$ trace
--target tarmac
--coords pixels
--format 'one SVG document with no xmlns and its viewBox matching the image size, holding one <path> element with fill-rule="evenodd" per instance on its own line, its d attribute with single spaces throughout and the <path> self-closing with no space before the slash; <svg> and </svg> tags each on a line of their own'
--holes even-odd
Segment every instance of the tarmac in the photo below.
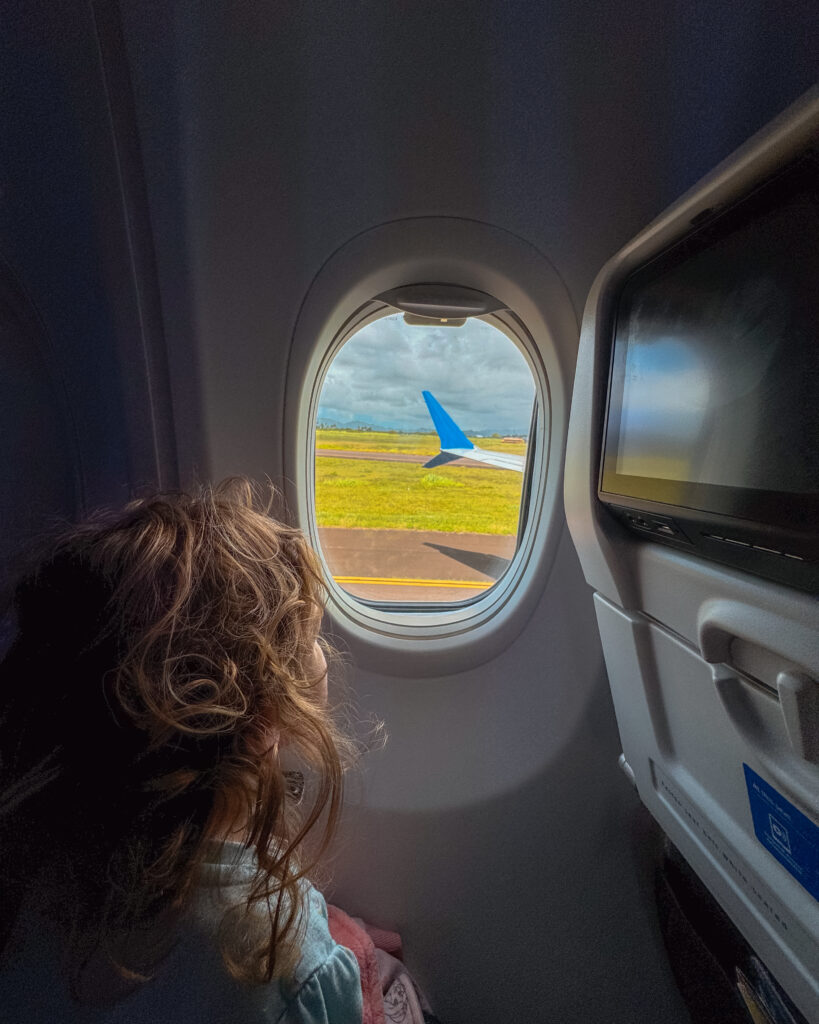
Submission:
<svg viewBox="0 0 819 1024">
<path fill-rule="evenodd" d="M 517 541 L 515 535 L 507 535 L 383 529 L 350 529 L 329 527 L 319 529 L 322 552 L 335 581 L 353 596 L 363 599 L 390 602 L 455 602 L 467 600 L 483 593 L 502 576 L 514 555 Z"/>
<path fill-rule="evenodd" d="M 413 463 L 422 465 L 436 456 L 433 455 L 419 455 L 401 452 L 377 452 L 327 449 L 316 449 L 316 457 L 324 457 L 370 461 Z M 447 466 L 469 465 L 476 466 L 483 466 L 483 463 L 467 458 L 459 458 L 448 462 Z"/>
</svg>

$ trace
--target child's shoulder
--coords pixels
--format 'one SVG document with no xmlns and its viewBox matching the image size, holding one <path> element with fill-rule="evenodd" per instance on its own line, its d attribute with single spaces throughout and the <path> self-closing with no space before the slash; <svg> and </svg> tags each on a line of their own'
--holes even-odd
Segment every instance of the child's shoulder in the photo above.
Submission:
<svg viewBox="0 0 819 1024">
<path fill-rule="evenodd" d="M 362 1001 L 359 970 L 356 958 L 350 950 L 337 944 L 330 934 L 327 909 L 323 896 L 306 880 L 302 880 L 302 905 L 300 957 L 293 976 L 287 982 L 277 981 L 262 987 L 256 993 L 260 1004 L 265 1004 L 266 1011 L 259 1019 L 304 1024 L 350 1024 L 361 1019 Z M 214 915 L 223 915 L 225 906 L 241 900 L 241 889 L 249 885 L 255 875 L 255 859 L 252 853 L 232 842 L 215 846 L 202 866 L 200 895 L 197 917 L 210 933 L 218 926 Z M 279 1016 L 270 1015 L 278 1000 L 282 1000 Z M 274 999 L 272 987 L 277 991 Z"/>
<path fill-rule="evenodd" d="M 300 960 L 295 976 L 287 1013 L 282 1017 L 283 1021 L 336 1024 L 334 1022 L 355 1022 L 361 1020 L 363 1012 L 359 967 L 355 956 L 348 948 L 336 944 L 329 931 L 326 904 L 320 893 L 311 886 L 305 904 L 306 920 Z"/>
</svg>

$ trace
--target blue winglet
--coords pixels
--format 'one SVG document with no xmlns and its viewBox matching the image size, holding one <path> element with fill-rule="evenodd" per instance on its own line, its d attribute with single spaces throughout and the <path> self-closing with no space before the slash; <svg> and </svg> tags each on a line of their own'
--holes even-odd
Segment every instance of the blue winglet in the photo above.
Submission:
<svg viewBox="0 0 819 1024">
<path fill-rule="evenodd" d="M 468 449 L 475 448 L 473 444 L 460 429 L 449 415 L 431 393 L 425 390 L 422 394 L 439 437 L 441 449 Z"/>
</svg>

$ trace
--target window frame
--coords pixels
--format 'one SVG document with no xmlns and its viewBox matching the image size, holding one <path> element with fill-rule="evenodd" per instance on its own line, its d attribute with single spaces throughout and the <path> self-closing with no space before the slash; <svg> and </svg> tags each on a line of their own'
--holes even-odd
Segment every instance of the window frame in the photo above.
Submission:
<svg viewBox="0 0 819 1024">
<path fill-rule="evenodd" d="M 542 500 L 542 485 L 548 475 L 550 410 L 548 377 L 538 358 L 535 345 L 521 318 L 513 310 L 505 309 L 473 317 L 489 324 L 507 337 L 522 354 L 532 375 L 535 391 L 534 406 L 541 414 L 536 417 L 534 438 L 530 434 L 522 485 L 518 532 L 515 553 L 508 568 L 492 586 L 483 592 L 460 601 L 422 602 L 380 601 L 356 597 L 335 582 L 321 544 L 316 514 L 315 456 L 318 409 L 327 374 L 340 351 L 359 331 L 373 322 L 401 311 L 382 300 L 375 298 L 366 302 L 351 314 L 326 349 L 311 391 L 309 410 L 310 424 L 307 453 L 310 463 L 308 478 L 308 506 L 311 512 L 309 519 L 301 524 L 320 559 L 331 602 L 360 624 L 406 637 L 416 635 L 417 630 L 432 630 L 439 635 L 446 627 L 456 626 L 460 629 L 483 620 L 499 602 L 505 602 L 516 587 L 523 572 L 532 540 L 529 535 L 530 505 Z"/>
<path fill-rule="evenodd" d="M 525 325 L 523 350 L 531 360 L 538 396 L 548 396 L 548 433 L 543 421 L 538 428 L 528 520 L 512 566 L 493 589 L 449 610 L 401 611 L 397 616 L 372 608 L 331 585 L 325 618 L 325 634 L 350 653 L 361 669 L 416 680 L 464 670 L 483 664 L 513 644 L 545 596 L 553 567 L 566 543 L 563 507 L 563 467 L 579 322 L 560 274 L 541 252 L 511 232 L 480 222 L 448 217 L 422 217 L 388 222 L 356 235 L 331 254 L 309 286 L 295 324 L 284 373 L 285 398 L 280 427 L 284 491 L 288 508 L 314 545 L 316 541 L 313 483 L 316 411 L 326 371 L 341 344 L 370 318 L 380 315 L 386 302 L 375 303 L 373 297 L 416 282 L 450 282 L 494 296 L 515 314 L 503 313 L 503 326 L 516 332 Z"/>
</svg>

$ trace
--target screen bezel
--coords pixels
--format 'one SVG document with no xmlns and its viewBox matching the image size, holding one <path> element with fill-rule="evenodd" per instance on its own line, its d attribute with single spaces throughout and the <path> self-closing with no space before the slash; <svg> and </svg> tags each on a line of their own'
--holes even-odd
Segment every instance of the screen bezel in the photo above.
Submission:
<svg viewBox="0 0 819 1024">
<path fill-rule="evenodd" d="M 619 447 L 625 365 L 628 347 L 626 340 L 618 334 L 635 292 L 671 269 L 702 251 L 715 241 L 752 222 L 798 191 L 810 190 L 819 197 L 819 163 L 815 153 L 811 152 L 760 185 L 756 189 L 669 248 L 635 270 L 622 282 L 616 302 L 611 334 L 607 408 L 605 418 L 598 494 L 602 500 L 630 498 L 658 503 L 667 507 L 721 515 L 802 532 L 816 533 L 819 522 L 819 492 L 788 492 L 618 474 L 616 467 Z"/>
</svg>

